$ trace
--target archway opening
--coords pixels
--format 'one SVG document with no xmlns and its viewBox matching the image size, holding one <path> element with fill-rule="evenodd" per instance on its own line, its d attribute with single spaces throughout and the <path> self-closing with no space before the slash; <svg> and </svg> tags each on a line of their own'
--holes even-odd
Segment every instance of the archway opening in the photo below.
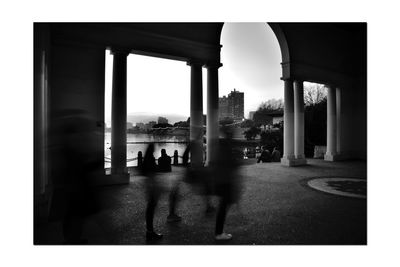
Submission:
<svg viewBox="0 0 400 267">
<path fill-rule="evenodd" d="M 283 82 L 280 78 L 282 73 L 281 62 L 281 50 L 275 34 L 267 23 L 224 23 L 221 34 L 221 61 L 223 66 L 220 70 L 219 98 L 220 96 L 219 114 L 220 124 L 233 126 L 234 138 L 243 140 L 243 149 L 249 152 L 250 157 L 255 156 L 255 147 L 259 145 L 266 145 L 271 152 L 274 146 L 278 146 L 282 153 L 283 142 L 282 131 L 283 109 Z"/>
<path fill-rule="evenodd" d="M 172 156 L 177 149 L 178 155 L 182 155 L 187 145 L 189 138 L 190 94 L 190 68 L 186 62 L 133 54 L 129 54 L 127 60 L 127 167 L 137 166 L 137 159 L 139 150 L 144 154 L 147 145 L 151 142 L 155 143 L 155 151 L 154 155 L 157 159 L 162 148 L 166 149 L 167 154 Z M 105 120 L 106 124 L 104 145 L 105 163 L 105 168 L 109 169 L 111 165 L 111 105 L 113 57 L 110 50 L 106 50 L 105 104 Z M 206 85 L 206 71 L 203 70 L 203 85 Z M 203 96 L 203 105 L 205 105 L 206 93 L 204 89 Z M 183 160 L 179 157 L 179 163 Z"/>
<path fill-rule="evenodd" d="M 304 145 L 304 152 L 306 157 L 323 158 L 326 151 L 327 137 L 327 89 L 324 84 L 308 82 L 304 82 L 304 138 L 305 136 Z"/>
</svg>

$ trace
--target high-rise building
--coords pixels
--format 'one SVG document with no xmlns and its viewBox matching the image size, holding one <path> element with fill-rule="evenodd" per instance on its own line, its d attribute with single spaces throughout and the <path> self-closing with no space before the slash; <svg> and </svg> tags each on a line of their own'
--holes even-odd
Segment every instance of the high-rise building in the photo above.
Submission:
<svg viewBox="0 0 400 267">
<path fill-rule="evenodd" d="M 234 119 L 243 119 L 244 117 L 244 93 L 242 92 L 236 91 L 236 89 L 233 90 L 228 96 L 228 97 L 230 101 L 230 108 Z"/>
<path fill-rule="evenodd" d="M 223 119 L 224 118 L 229 118 L 231 117 L 231 113 L 229 107 L 229 99 L 225 96 L 221 97 L 223 98 L 219 98 L 219 118 Z"/>
<path fill-rule="evenodd" d="M 236 91 L 236 89 L 233 90 L 235 91 L 231 91 L 228 96 L 224 96 L 221 98 L 219 98 L 219 117 L 220 119 L 224 118 L 243 119 L 244 117 L 244 93 L 242 92 Z"/>
</svg>

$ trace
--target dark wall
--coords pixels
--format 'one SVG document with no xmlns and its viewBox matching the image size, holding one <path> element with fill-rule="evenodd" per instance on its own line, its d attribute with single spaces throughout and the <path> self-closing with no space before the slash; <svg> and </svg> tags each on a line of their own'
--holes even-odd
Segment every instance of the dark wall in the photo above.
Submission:
<svg viewBox="0 0 400 267">
<path fill-rule="evenodd" d="M 282 23 L 281 26 L 285 33 L 289 48 L 291 61 L 301 63 L 308 65 L 317 66 L 341 73 L 348 74 L 353 74 L 360 75 L 362 71 L 363 58 L 366 47 L 365 39 L 366 35 L 366 23 Z"/>
<path fill-rule="evenodd" d="M 100 48 L 91 47 L 66 46 L 58 44 L 52 46 L 51 83 L 50 111 L 51 117 L 50 122 L 52 126 L 56 125 L 60 113 L 69 113 L 73 110 L 78 110 L 83 112 L 97 127 L 93 150 L 93 154 L 99 162 L 96 168 L 96 172 L 100 175 L 104 174 L 104 106 L 105 84 L 105 50 Z M 77 124 L 77 128 L 81 127 Z"/>
<path fill-rule="evenodd" d="M 211 62 L 218 63 L 220 59 L 220 49 L 219 36 L 222 29 L 222 23 L 51 23 L 51 27 L 53 35 L 53 39 L 59 42 L 79 44 L 83 43 L 105 47 L 109 47 L 127 49 L 133 53 L 179 60 L 186 61 L 193 59 L 200 60 L 204 63 Z"/>
<path fill-rule="evenodd" d="M 344 155 L 350 158 L 365 159 L 367 158 L 367 90 L 365 80 L 358 80 L 350 87 L 342 88 L 342 125 L 341 129 L 342 137 L 342 148 Z"/>
<path fill-rule="evenodd" d="M 347 85 L 360 76 L 366 75 L 366 52 L 367 48 L 366 43 L 367 28 L 366 23 L 278 23 L 282 31 L 287 44 L 290 57 L 290 62 L 283 62 L 283 73 L 284 78 L 300 79 L 310 81 L 322 83 L 329 83 L 340 86 Z"/>
</svg>

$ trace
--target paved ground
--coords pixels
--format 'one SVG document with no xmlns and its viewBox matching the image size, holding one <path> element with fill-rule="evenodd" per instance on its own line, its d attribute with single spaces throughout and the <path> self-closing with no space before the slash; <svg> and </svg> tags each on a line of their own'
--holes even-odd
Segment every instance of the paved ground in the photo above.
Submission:
<svg viewBox="0 0 400 267">
<path fill-rule="evenodd" d="M 366 186 L 367 184 L 365 179 L 345 178 L 340 178 L 330 177 L 328 178 L 317 178 L 309 180 L 308 183 L 309 186 L 320 191 L 338 195 L 345 196 L 360 198 L 366 198 Z"/>
<path fill-rule="evenodd" d="M 300 167 L 286 167 L 276 163 L 256 164 L 254 160 L 247 160 L 240 170 L 243 188 L 241 201 L 230 208 L 225 225 L 225 231 L 234 235 L 230 242 L 220 243 L 214 241 L 215 214 L 208 217 L 204 215 L 204 205 L 202 197 L 196 194 L 192 188 L 186 184 L 182 184 L 181 197 L 178 212 L 183 218 L 182 222 L 171 224 L 166 223 L 168 208 L 168 195 L 164 194 L 156 210 L 155 227 L 164 234 L 163 240 L 156 244 L 169 245 L 195 245 L 236 244 L 248 245 L 325 244 L 367 244 L 367 200 L 329 194 L 311 188 L 306 184 L 309 179 L 317 177 L 343 177 L 367 179 L 366 162 L 357 161 L 332 163 L 321 160 L 309 159 L 309 165 Z M 130 185 L 103 187 L 101 191 L 106 209 L 93 216 L 87 221 L 84 233 L 90 244 L 121 244 L 146 245 L 144 215 L 145 206 L 144 195 L 144 177 L 132 175 Z M 37 226 L 35 235 L 36 243 L 47 244 L 62 243 L 60 222 Z M 184 173 L 183 167 L 174 167 L 172 172 L 164 177 L 166 192 L 172 179 L 180 178 Z"/>
</svg>

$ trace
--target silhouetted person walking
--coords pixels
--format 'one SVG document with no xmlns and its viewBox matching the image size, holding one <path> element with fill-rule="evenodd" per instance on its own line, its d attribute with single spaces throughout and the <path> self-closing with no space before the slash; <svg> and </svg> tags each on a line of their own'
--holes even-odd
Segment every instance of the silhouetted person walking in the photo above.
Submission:
<svg viewBox="0 0 400 267">
<path fill-rule="evenodd" d="M 185 150 L 182 157 L 182 165 L 184 166 L 188 166 L 189 162 L 189 161 L 190 145 L 188 145 Z"/>
<path fill-rule="evenodd" d="M 161 182 L 159 181 L 156 173 L 159 169 L 156 163 L 154 156 L 154 144 L 151 143 L 146 150 L 142 165 L 142 171 L 146 178 L 147 205 L 146 210 L 146 238 L 148 241 L 152 241 L 161 239 L 163 235 L 159 233 L 157 233 L 154 229 L 153 223 L 155 211 L 157 205 L 160 197 L 163 191 Z M 182 219 L 175 212 L 177 201 L 179 189 L 179 181 L 175 180 L 174 179 L 171 189 L 169 197 L 169 214 L 167 218 L 167 222 L 176 222 Z M 171 164 L 170 166 L 171 159 L 165 151 L 161 151 L 162 155 L 159 159 L 159 163 L 167 165 L 169 162 L 169 167 L 167 172 L 171 171 Z M 164 167 L 163 172 L 165 172 L 165 165 Z"/>
<path fill-rule="evenodd" d="M 155 210 L 161 193 L 161 189 L 159 184 L 156 180 L 156 173 L 157 167 L 153 153 L 154 153 L 154 144 L 150 144 L 147 148 L 143 161 L 142 166 L 142 171 L 146 178 L 146 192 L 147 196 L 146 219 L 146 239 L 149 241 L 154 240 L 158 240 L 162 238 L 162 234 L 155 232 L 154 229 L 153 222 Z"/>
<path fill-rule="evenodd" d="M 211 203 L 211 196 L 214 192 L 214 184 L 211 177 L 209 175 L 209 168 L 205 168 L 204 166 L 194 167 L 196 166 L 189 166 L 186 172 L 185 178 L 185 182 L 189 184 L 197 190 L 203 197 L 206 207 L 205 211 L 206 215 L 212 214 L 215 210 Z M 190 150 L 191 146 L 189 144 L 185 150 L 183 155 L 183 162 L 186 163 L 185 167 L 188 165 L 187 162 L 189 158 Z"/>
<path fill-rule="evenodd" d="M 175 179 L 172 182 L 171 190 L 169 196 L 169 214 L 167 218 L 167 222 L 174 222 L 181 221 L 181 217 L 177 215 L 175 211 L 178 199 L 179 189 L 179 181 Z M 161 157 L 158 158 L 158 170 L 161 172 L 170 172 L 172 171 L 171 166 L 171 157 L 167 154 L 165 149 L 161 149 Z"/>
<path fill-rule="evenodd" d="M 218 151 L 218 160 L 211 168 L 211 177 L 213 177 L 215 181 L 215 192 L 218 197 L 219 195 L 219 204 L 216 217 L 215 238 L 217 240 L 230 240 L 233 235 L 223 232 L 226 217 L 229 207 L 239 199 L 239 177 L 237 172 L 238 170 L 238 162 L 233 150 L 230 133 L 226 133 L 226 138 L 220 140 Z"/>
<path fill-rule="evenodd" d="M 50 153 L 55 156 L 53 162 L 53 168 L 51 173 L 53 192 L 52 205 L 50 211 L 51 220 L 61 219 L 64 240 L 64 244 L 85 244 L 89 241 L 82 239 L 82 229 L 86 217 L 98 211 L 100 206 L 98 200 L 95 196 L 93 187 L 90 182 L 90 179 L 97 167 L 105 163 L 98 160 L 94 152 L 97 146 L 96 141 L 97 134 L 100 134 L 102 129 L 97 127 L 95 120 L 89 117 L 89 115 L 86 111 L 77 109 L 66 109 L 58 112 L 54 120 L 51 138 Z"/>
</svg>

